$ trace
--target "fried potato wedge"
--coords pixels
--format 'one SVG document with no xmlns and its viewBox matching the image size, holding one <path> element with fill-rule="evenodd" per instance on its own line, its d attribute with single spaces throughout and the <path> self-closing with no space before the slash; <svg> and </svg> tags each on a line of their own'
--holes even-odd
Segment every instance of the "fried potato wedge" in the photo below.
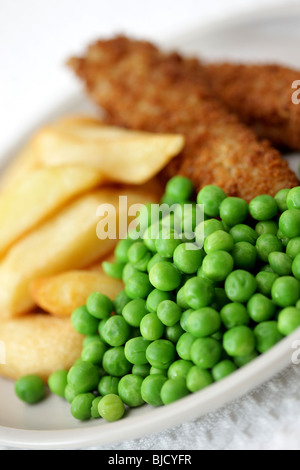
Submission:
<svg viewBox="0 0 300 470">
<path fill-rule="evenodd" d="M 34 148 L 33 139 L 31 139 L 21 149 L 7 164 L 1 172 L 0 183 L 0 191 L 21 180 L 37 168 L 37 160 L 35 157 L 35 152 Z"/>
<path fill-rule="evenodd" d="M 75 167 L 45 168 L 39 169 L 30 173 L 27 177 L 11 185 L 0 193 L 0 225 L 2 229 L 0 232 L 0 257 L 21 237 L 55 212 L 73 198 L 100 185 L 104 181 L 100 173 L 91 168 L 74 166 Z"/>
<path fill-rule="evenodd" d="M 84 270 L 72 270 L 57 275 L 34 280 L 30 286 L 30 290 L 32 297 L 37 305 L 50 314 L 61 317 L 70 316 L 75 309 L 81 305 L 85 305 L 88 297 L 93 292 L 100 292 L 106 295 L 113 300 L 118 293 L 124 289 L 124 284 L 119 280 L 111 278 L 101 272 Z"/>
<path fill-rule="evenodd" d="M 105 188 L 82 196 L 68 205 L 57 214 L 42 224 L 14 245 L 0 263 L 0 318 L 8 318 L 24 314 L 35 306 L 29 291 L 29 286 L 32 281 L 37 278 L 54 275 L 68 270 L 85 268 L 111 252 L 116 244 L 120 228 L 125 228 L 137 215 L 128 216 L 128 207 L 153 201 L 149 193 L 144 193 L 138 190 L 128 190 L 122 194 L 127 196 L 127 204 L 119 204 L 119 190 L 115 188 Z M 98 227 L 101 221 L 105 225 L 116 226 L 116 238 L 114 238 L 114 230 L 106 236 L 102 236 Z M 99 209 L 106 209 L 108 202 L 110 207 L 115 209 L 102 218 Z"/>
<path fill-rule="evenodd" d="M 59 369 L 69 369 L 81 354 L 83 339 L 84 337 L 75 331 L 71 323 L 70 318 L 59 318 L 46 314 L 34 312 L 20 318 L 5 320 L 1 320 L 0 325 L 0 337 L 4 352 L 0 366 L 0 375 L 15 380 L 24 375 L 31 374 L 36 374 L 46 381 L 50 374 Z"/>
<path fill-rule="evenodd" d="M 141 184 L 153 178 L 171 160 L 180 153 L 184 146 L 184 137 L 179 134 L 166 134 L 136 133 L 135 131 L 121 130 L 125 137 L 115 138 L 113 128 L 107 128 L 107 132 L 112 134 L 110 138 L 91 138 L 92 128 L 84 128 L 85 136 L 82 130 L 71 133 L 49 127 L 38 134 L 35 140 L 35 152 L 40 166 L 82 165 L 97 169 L 102 172 L 108 180 L 131 184 Z M 103 128 L 99 125 L 99 131 Z M 116 128 L 117 133 L 121 131 Z"/>
</svg>

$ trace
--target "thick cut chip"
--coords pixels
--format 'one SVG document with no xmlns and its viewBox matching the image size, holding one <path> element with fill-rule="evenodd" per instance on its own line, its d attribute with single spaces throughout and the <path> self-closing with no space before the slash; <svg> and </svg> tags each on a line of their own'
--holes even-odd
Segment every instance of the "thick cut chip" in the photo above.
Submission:
<svg viewBox="0 0 300 470">
<path fill-rule="evenodd" d="M 23 317 L 6 320 L 1 320 L 0 325 L 1 350 L 0 375 L 15 380 L 27 374 L 36 374 L 46 381 L 50 374 L 57 370 L 62 369 L 68 370 L 80 356 L 84 337 L 75 331 L 71 323 L 70 318 L 59 318 L 46 314 L 33 312 Z"/>
<path fill-rule="evenodd" d="M 22 236 L 35 227 L 41 222 L 53 214 L 65 204 L 76 196 L 94 188 L 103 182 L 103 178 L 100 173 L 90 168 L 75 167 L 49 168 L 45 168 L 34 171 L 19 181 L 14 183 L 0 193 L 0 225 L 2 229 L 0 232 L 0 257 L 4 254 L 11 245 Z"/>
<path fill-rule="evenodd" d="M 122 281 L 111 278 L 99 271 L 77 270 L 72 270 L 57 275 L 34 280 L 31 284 L 30 289 L 31 294 L 36 304 L 44 310 L 56 316 L 70 316 L 75 309 L 80 306 L 85 305 L 89 295 L 95 291 L 103 293 L 113 300 L 118 293 L 124 289 L 124 285 Z"/>
</svg>

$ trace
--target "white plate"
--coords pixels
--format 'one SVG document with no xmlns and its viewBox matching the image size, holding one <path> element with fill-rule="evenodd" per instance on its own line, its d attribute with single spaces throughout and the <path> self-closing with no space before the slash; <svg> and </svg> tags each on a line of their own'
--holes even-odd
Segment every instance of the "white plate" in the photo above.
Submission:
<svg viewBox="0 0 300 470">
<path fill-rule="evenodd" d="M 78 422 L 70 415 L 69 406 L 65 401 L 55 396 L 50 396 L 42 403 L 32 406 L 25 405 L 14 395 L 14 385 L 11 381 L 0 378 L 0 445 L 14 448 L 43 449 L 61 449 L 84 448 L 91 446 L 101 446 L 139 437 L 149 433 L 157 432 L 196 418 L 215 409 L 244 394 L 268 379 L 291 363 L 294 341 L 300 339 L 300 328 L 289 337 L 284 339 L 271 350 L 222 381 L 214 384 L 205 390 L 191 395 L 175 403 L 159 408 L 155 408 L 146 405 L 130 411 L 126 418 L 116 423 L 108 423 L 103 420 L 97 420 L 85 422 Z M 207 59 L 229 59 L 274 61 L 289 64 L 297 68 L 299 55 L 298 47 L 300 36 L 300 8 L 296 6 L 274 11 L 267 11 L 212 24 L 207 27 L 190 31 L 178 38 L 166 41 L 165 45 L 179 48 L 186 52 L 196 53 Z M 59 103 L 53 111 L 41 117 L 41 122 L 46 122 L 53 117 L 70 112 L 75 112 L 90 108 L 86 98 L 81 93 L 63 103 Z M 296 170 L 300 160 L 299 156 L 290 156 L 289 161 L 292 168 Z M 7 160 L 13 155 L 13 150 L 3 161 Z"/>
</svg>

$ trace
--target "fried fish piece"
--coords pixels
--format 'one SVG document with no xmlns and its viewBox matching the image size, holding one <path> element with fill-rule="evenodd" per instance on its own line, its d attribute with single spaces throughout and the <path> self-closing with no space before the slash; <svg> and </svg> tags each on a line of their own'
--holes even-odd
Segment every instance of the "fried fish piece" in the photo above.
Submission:
<svg viewBox="0 0 300 470">
<path fill-rule="evenodd" d="M 182 152 L 166 166 L 162 174 L 166 179 L 176 174 L 181 174 L 191 178 L 198 190 L 208 184 L 215 184 L 223 188 L 228 195 L 241 197 L 248 201 L 259 194 L 275 195 L 281 188 L 290 188 L 298 185 L 298 180 L 278 151 L 266 141 L 260 142 L 253 131 L 245 125 L 213 96 L 207 85 L 197 58 L 185 58 L 175 52 L 163 52 L 150 42 L 133 40 L 123 36 L 118 36 L 111 39 L 97 41 L 89 46 L 84 57 L 73 57 L 67 63 L 83 82 L 91 99 L 106 112 L 105 122 L 129 128 L 154 132 L 170 132 L 184 135 L 186 143 Z"/>
<path fill-rule="evenodd" d="M 203 65 L 203 72 L 207 79 L 207 84 L 215 95 L 219 97 L 230 110 L 236 113 L 243 122 L 251 126 L 259 137 L 267 138 L 275 145 L 283 146 L 293 150 L 300 150 L 300 107 L 293 99 L 293 94 L 297 102 L 299 94 L 297 82 L 300 78 L 300 71 L 276 64 L 265 64 L 216 63 Z"/>
</svg>

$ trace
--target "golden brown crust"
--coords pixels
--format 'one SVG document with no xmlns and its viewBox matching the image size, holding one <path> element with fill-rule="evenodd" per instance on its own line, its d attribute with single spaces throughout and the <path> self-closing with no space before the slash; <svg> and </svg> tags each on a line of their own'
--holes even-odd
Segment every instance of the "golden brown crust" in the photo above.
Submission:
<svg viewBox="0 0 300 470">
<path fill-rule="evenodd" d="M 231 113 L 211 94 L 198 61 L 193 58 L 184 58 L 176 53 L 164 53 L 148 42 L 136 41 L 121 36 L 107 41 L 99 41 L 89 46 L 85 58 L 71 58 L 69 65 L 83 81 L 90 96 L 106 113 L 106 122 L 130 128 L 145 130 L 152 132 L 174 132 L 183 134 L 186 139 L 186 145 L 182 153 L 169 164 L 163 172 L 167 178 L 179 173 L 192 178 L 198 190 L 206 184 L 215 184 L 220 186 L 230 195 L 242 197 L 247 200 L 264 193 L 274 195 L 279 189 L 297 186 L 298 180 L 279 153 L 266 142 L 260 143 L 252 130 L 240 123 L 237 117 Z"/>
<path fill-rule="evenodd" d="M 203 73 L 207 76 L 208 84 L 212 90 L 230 110 L 236 113 L 244 123 L 252 126 L 258 136 L 269 139 L 275 144 L 298 150 L 300 149 L 300 106 L 292 102 L 292 95 L 296 91 L 292 86 L 293 82 L 300 79 L 300 72 L 280 65 L 242 64 L 222 63 L 218 64 L 211 64 L 203 67 Z"/>
</svg>

